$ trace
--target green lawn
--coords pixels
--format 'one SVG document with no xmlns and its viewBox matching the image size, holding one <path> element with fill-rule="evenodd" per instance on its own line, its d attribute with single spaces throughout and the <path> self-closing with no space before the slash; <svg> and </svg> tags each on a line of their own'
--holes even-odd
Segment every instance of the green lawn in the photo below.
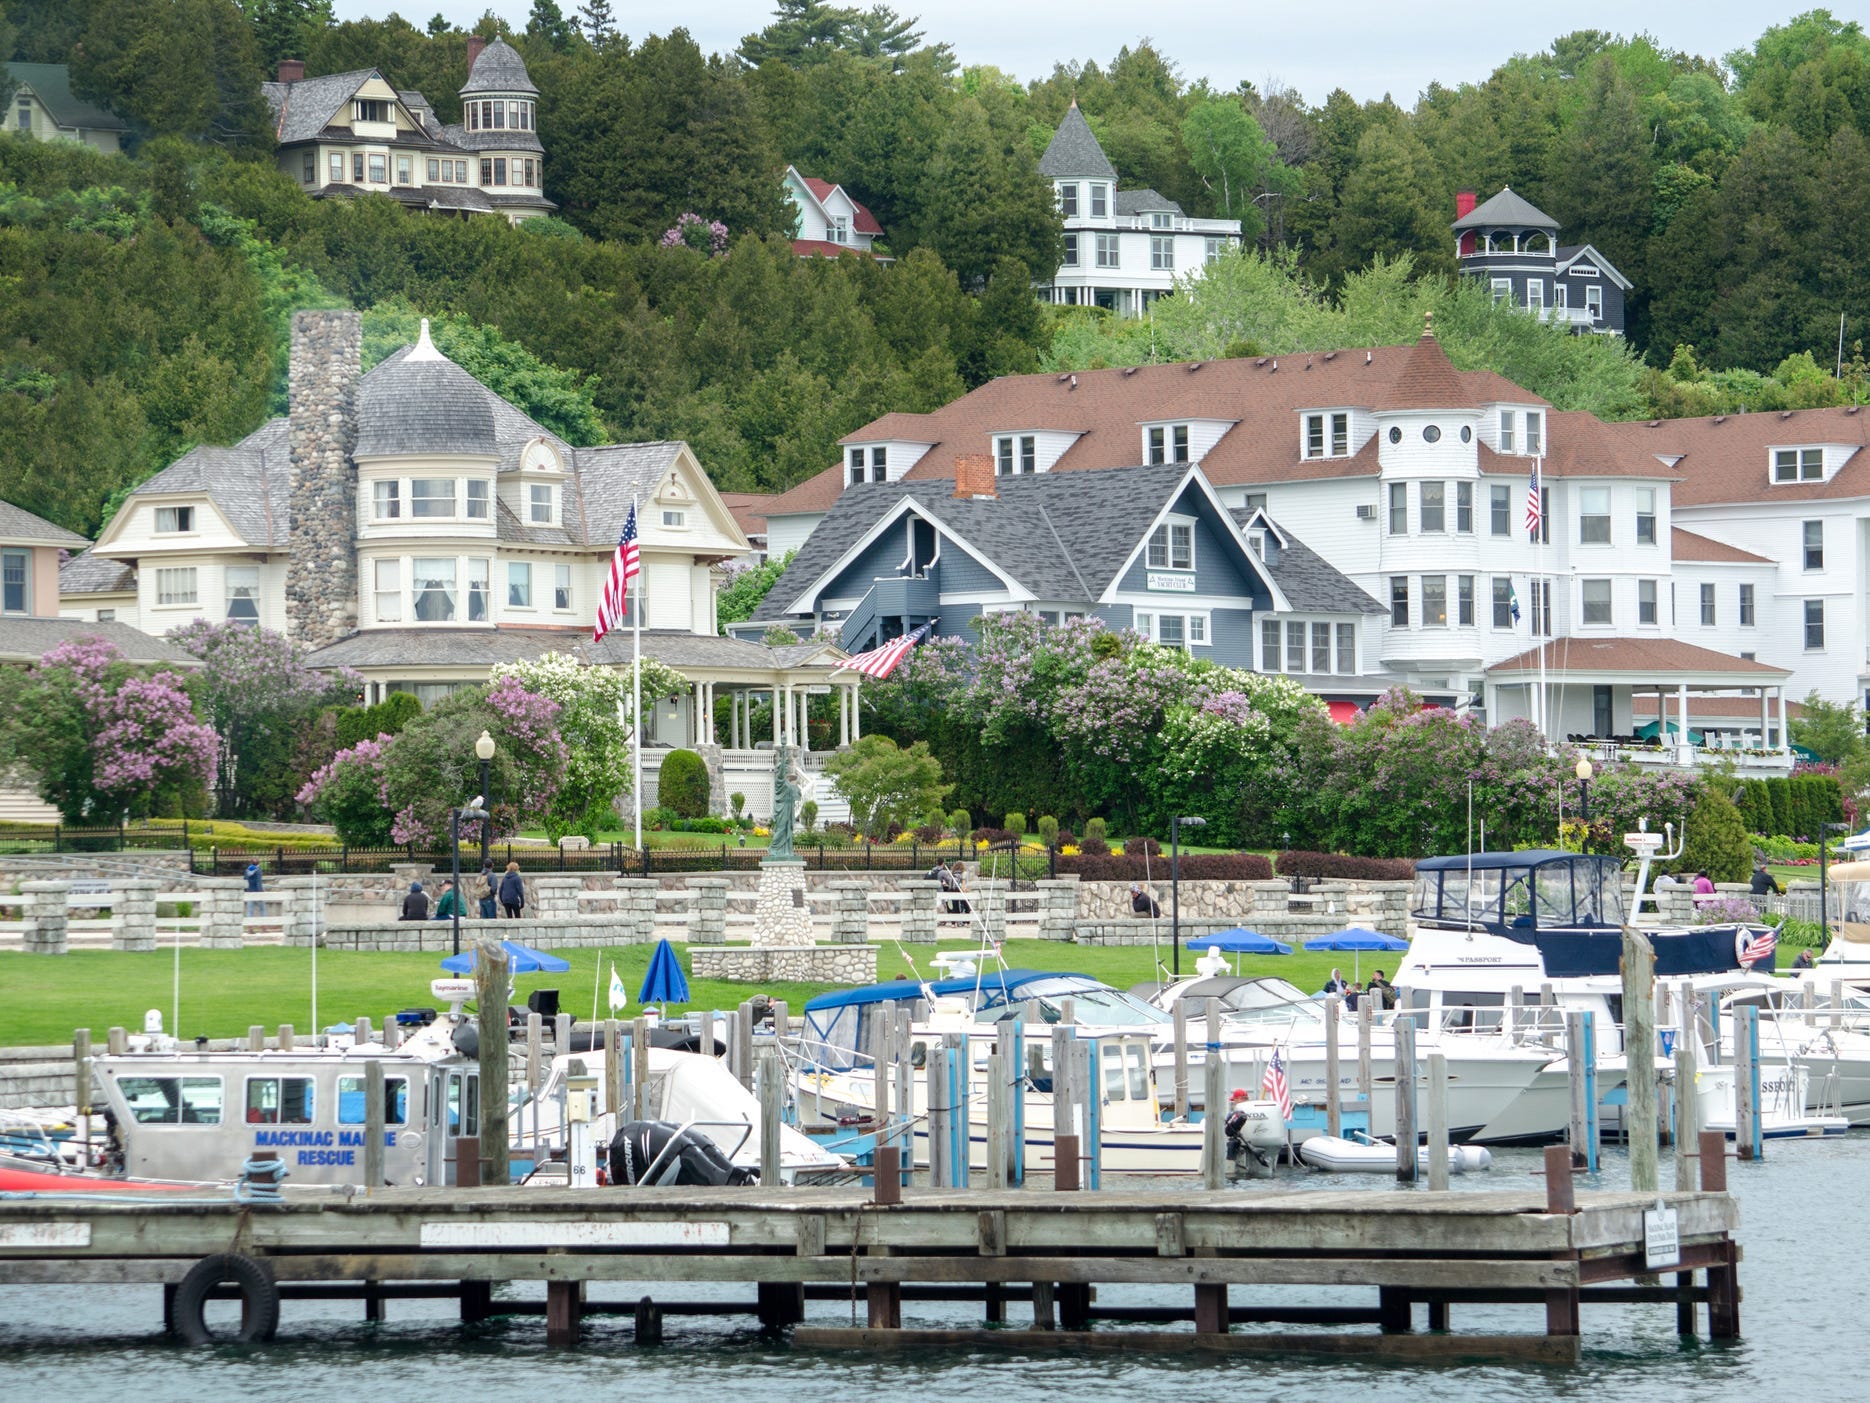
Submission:
<svg viewBox="0 0 1870 1403">
<path fill-rule="evenodd" d="M 59 958 L 0 953 L 0 1045 L 66 1044 L 77 1027 L 90 1027 L 99 1041 L 113 1024 L 140 1030 L 145 1009 L 159 1008 L 170 1027 L 173 957 L 167 950 L 147 954 L 81 950 Z M 186 947 L 181 951 L 181 1032 L 184 1036 L 239 1037 L 255 1022 L 270 1028 L 287 1021 L 302 1033 L 311 1027 L 311 952 L 263 947 L 237 951 L 209 951 Z M 441 974 L 437 955 L 320 951 L 317 962 L 319 1024 L 326 1025 L 364 1015 L 376 1021 L 402 1007 L 431 1005 L 428 982 Z M 573 967 L 567 974 L 522 976 L 516 983 L 520 1000 L 534 988 L 557 987 L 564 1010 L 588 1019 L 595 981 L 606 982 L 613 959 L 632 1001 L 624 1016 L 631 1016 L 653 946 L 562 951 Z M 1151 947 L 1094 947 L 1016 939 L 1004 947 L 1009 966 L 1085 973 L 1122 988 L 1152 977 Z M 691 985 L 691 1008 L 731 1008 L 756 992 L 787 999 L 795 1015 L 807 998 L 829 986 L 793 984 L 757 985 L 702 980 Z M 1241 972 L 1279 974 L 1309 991 L 1319 988 L 1334 962 L 1351 968 L 1348 957 L 1297 953 L 1290 957 L 1245 957 Z M 930 946 L 901 947 L 891 940 L 880 951 L 879 976 L 886 980 L 914 968 L 930 975 Z M 1192 975 L 1197 954 L 1183 950 L 1181 969 Z M 1174 958 L 1165 931 L 1161 951 L 1165 964 Z M 1383 957 L 1365 956 L 1364 977 Z"/>
</svg>

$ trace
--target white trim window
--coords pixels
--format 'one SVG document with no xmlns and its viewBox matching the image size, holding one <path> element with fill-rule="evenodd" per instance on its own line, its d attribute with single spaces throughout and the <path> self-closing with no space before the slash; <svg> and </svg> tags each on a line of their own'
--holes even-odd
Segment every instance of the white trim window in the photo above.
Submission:
<svg viewBox="0 0 1870 1403">
<path fill-rule="evenodd" d="M 24 550 L 7 550 L 0 553 L 0 612 L 12 614 L 31 614 L 31 552 Z"/>
<path fill-rule="evenodd" d="M 1772 481 L 1776 483 L 1787 483 L 1803 481 L 1821 481 L 1823 477 L 1823 449 L 1814 447 L 1809 448 L 1774 449 Z"/>
<path fill-rule="evenodd" d="M 1166 235 L 1151 235 L 1150 240 L 1151 271 L 1173 271 L 1174 267 L 1173 237 Z"/>
<path fill-rule="evenodd" d="M 1409 577 L 1405 575 L 1397 575 L 1390 578 L 1390 604 L 1391 624 L 1392 628 L 1408 628 L 1410 619 Z"/>
<path fill-rule="evenodd" d="M 457 560 L 452 557 L 438 558 L 415 558 L 411 563 L 412 615 L 415 621 L 426 623 L 445 623 L 454 621 L 457 615 Z"/>
<path fill-rule="evenodd" d="M 469 558 L 467 564 L 468 618 L 470 622 L 483 623 L 489 620 L 490 588 L 489 584 L 490 562 L 487 558 Z"/>
<path fill-rule="evenodd" d="M 1423 533 L 1443 533 L 1446 528 L 1446 484 L 1440 481 L 1423 481 L 1418 484 L 1419 508 L 1419 530 Z"/>
<path fill-rule="evenodd" d="M 1108 196 L 1109 186 L 1103 183 L 1093 182 L 1089 184 L 1089 218 L 1100 219 L 1108 217 Z"/>
<path fill-rule="evenodd" d="M 1492 301 L 1496 304 L 1503 302 L 1512 305 L 1514 298 L 1514 293 L 1511 278 L 1495 277 L 1491 279 L 1491 293 Z"/>
<path fill-rule="evenodd" d="M 567 613 L 573 609 L 572 569 L 569 563 L 554 563 L 554 610 Z"/>
<path fill-rule="evenodd" d="M 1524 417 L 1525 453 L 1529 456 L 1541 456 L 1544 452 L 1543 427 L 1543 415 L 1540 411 L 1527 410 Z"/>
<path fill-rule="evenodd" d="M 376 520 L 401 519 L 400 481 L 396 480 L 383 480 L 373 483 L 373 515 Z"/>
<path fill-rule="evenodd" d="M 1207 647 L 1210 643 L 1210 619 L 1208 613 L 1140 613 L 1135 616 L 1137 630 L 1160 645 L 1189 651 L 1196 647 Z"/>
<path fill-rule="evenodd" d="M 1187 424 L 1151 426 L 1146 432 L 1146 462 L 1152 465 L 1167 463 L 1184 463 L 1190 461 L 1190 430 Z"/>
<path fill-rule="evenodd" d="M 1114 269 L 1120 266 L 1119 247 L 1119 236 L 1114 233 L 1097 233 L 1095 237 L 1095 267 L 1102 269 Z"/>
<path fill-rule="evenodd" d="M 1585 291 L 1585 309 L 1592 322 L 1602 321 L 1604 314 L 1604 289 L 1602 284 L 1590 284 Z"/>
<path fill-rule="evenodd" d="M 1755 586 L 1751 583 L 1741 583 L 1738 587 L 1738 617 L 1740 625 L 1744 627 L 1756 627 Z"/>
<path fill-rule="evenodd" d="M 1612 580 L 1605 578 L 1588 578 L 1581 581 L 1581 622 L 1587 626 L 1607 626 L 1613 623 L 1612 592 Z"/>
<path fill-rule="evenodd" d="M 373 564 L 374 605 L 377 622 L 400 622 L 403 617 L 403 600 L 401 588 L 401 559 L 376 559 Z"/>
<path fill-rule="evenodd" d="M 1079 185 L 1075 182 L 1060 183 L 1057 188 L 1058 200 L 1061 216 L 1066 219 L 1076 219 L 1079 214 Z"/>
<path fill-rule="evenodd" d="M 529 521 L 535 525 L 551 525 L 556 523 L 557 517 L 555 488 L 550 484 L 533 483 L 529 485 Z"/>
<path fill-rule="evenodd" d="M 1003 435 L 995 439 L 995 454 L 996 476 L 1028 475 L 1036 473 L 1036 435 Z"/>
<path fill-rule="evenodd" d="M 1541 279 L 1535 277 L 1528 279 L 1526 290 L 1526 308 L 1530 311 L 1544 311 L 1544 285 Z"/>
<path fill-rule="evenodd" d="M 1824 524 L 1822 520 L 1809 520 L 1802 523 L 1802 553 L 1803 569 L 1808 572 L 1823 571 L 1825 562 L 1824 541 Z"/>
<path fill-rule="evenodd" d="M 465 479 L 466 499 L 466 517 L 471 520 L 487 520 L 490 516 L 490 484 L 485 479 Z"/>
<path fill-rule="evenodd" d="M 1516 412 L 1510 409 L 1500 409 L 1499 414 L 1498 439 L 1500 452 L 1504 454 L 1512 454 L 1516 452 Z"/>
<path fill-rule="evenodd" d="M 1150 536 L 1146 553 L 1147 568 L 1152 570 L 1193 571 L 1195 567 L 1195 552 L 1192 520 L 1187 518 L 1170 518 L 1157 526 Z"/>
<path fill-rule="evenodd" d="M 1349 452 L 1349 414 L 1344 412 L 1305 415 L 1304 457 L 1308 459 L 1346 457 Z"/>
<path fill-rule="evenodd" d="M 1823 651 L 1825 647 L 1825 605 L 1823 599 L 1808 599 L 1803 602 L 1804 636 L 1805 651 Z"/>
<path fill-rule="evenodd" d="M 156 602 L 159 607 L 182 607 L 195 605 L 198 601 L 197 572 L 196 566 L 159 568 L 156 572 Z"/>
<path fill-rule="evenodd" d="M 1456 514 L 1455 531 L 1460 534 L 1474 534 L 1474 501 L 1473 484 L 1469 482 L 1458 482 L 1456 486 Z"/>
<path fill-rule="evenodd" d="M 1638 625 L 1654 626 L 1659 623 L 1658 606 L 1659 593 L 1656 579 L 1638 580 Z"/>
<path fill-rule="evenodd" d="M 452 519 L 458 514 L 456 479 L 450 478 L 417 479 L 410 480 L 410 501 L 411 517 L 418 519 Z"/>
<path fill-rule="evenodd" d="M 226 598 L 226 616 L 228 620 L 257 626 L 260 618 L 259 606 L 261 569 L 256 565 L 229 565 L 224 568 L 224 582 Z"/>
<path fill-rule="evenodd" d="M 1579 540 L 1581 544 L 1611 545 L 1611 522 L 1610 489 L 1606 487 L 1587 487 L 1579 490 Z"/>
<path fill-rule="evenodd" d="M 1080 265 L 1079 242 L 1079 235 L 1075 232 L 1068 232 L 1063 235 L 1063 249 L 1062 266 L 1068 268 L 1076 268 Z"/>
<path fill-rule="evenodd" d="M 530 562 L 509 560 L 506 607 L 513 609 L 532 609 L 532 567 Z"/>
<path fill-rule="evenodd" d="M 1710 582 L 1702 582 L 1699 587 L 1699 602 L 1700 622 L 1703 627 L 1717 627 L 1716 586 Z"/>
<path fill-rule="evenodd" d="M 661 513 L 661 523 L 664 528 L 675 530 L 686 530 L 687 525 L 686 516 L 686 511 L 682 509 L 670 509 L 664 508 Z"/>
<path fill-rule="evenodd" d="M 1639 488 L 1635 490 L 1636 504 L 1635 537 L 1638 545 L 1653 545 L 1657 543 L 1656 492 L 1655 488 Z"/>
<path fill-rule="evenodd" d="M 195 507 L 191 505 L 158 506 L 155 510 L 155 531 L 160 534 L 192 534 L 195 530 Z"/>
<path fill-rule="evenodd" d="M 1422 615 L 1421 623 L 1425 627 L 1446 627 L 1448 623 L 1447 594 L 1447 579 L 1445 575 L 1435 574 L 1426 574 L 1421 577 Z"/>
</svg>

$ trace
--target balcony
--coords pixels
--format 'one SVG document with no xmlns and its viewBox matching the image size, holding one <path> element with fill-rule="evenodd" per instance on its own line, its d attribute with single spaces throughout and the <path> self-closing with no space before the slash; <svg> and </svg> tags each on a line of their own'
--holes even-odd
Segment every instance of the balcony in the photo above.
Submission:
<svg viewBox="0 0 1870 1403">
<path fill-rule="evenodd" d="M 1766 778 L 1789 774 L 1798 758 L 1790 751 L 1782 748 L 1765 749 L 1735 746 L 1662 744 L 1632 744 L 1608 739 L 1587 739 L 1578 745 L 1578 751 L 1599 765 L 1625 763 L 1648 768 L 1670 768 L 1693 769 L 1705 766 L 1733 765 L 1738 778 Z"/>
<path fill-rule="evenodd" d="M 893 619 L 901 621 L 901 631 L 907 631 L 912 618 L 926 619 L 934 616 L 938 610 L 939 588 L 937 575 L 933 573 L 919 576 L 892 576 L 875 578 L 871 588 L 840 625 L 840 643 L 846 650 L 854 650 L 863 644 L 880 621 Z"/>
</svg>

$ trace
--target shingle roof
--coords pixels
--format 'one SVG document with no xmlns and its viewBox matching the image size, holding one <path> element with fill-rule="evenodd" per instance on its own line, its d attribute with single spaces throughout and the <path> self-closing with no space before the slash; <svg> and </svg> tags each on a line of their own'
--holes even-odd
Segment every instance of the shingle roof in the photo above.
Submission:
<svg viewBox="0 0 1870 1403">
<path fill-rule="evenodd" d="M 276 140 L 282 145 L 314 139 L 329 126 L 342 107 L 369 78 L 381 76 L 374 68 L 302 79 L 290 84 L 271 82 L 262 85 L 262 90 L 274 111 Z"/>
<path fill-rule="evenodd" d="M 6 72 L 15 83 L 29 87 L 57 124 L 62 127 L 125 131 L 129 128 L 124 121 L 104 108 L 75 96 L 70 87 L 69 65 L 5 61 Z"/>
<path fill-rule="evenodd" d="M 1430 328 L 1425 328 L 1421 336 L 1409 351 L 1401 372 L 1373 405 L 1378 410 L 1477 409 L 1474 399 Z"/>
<path fill-rule="evenodd" d="M 1629 440 L 1623 424 L 1608 424 L 1587 411 L 1546 411 L 1546 453 L 1542 461 L 1542 472 L 1548 477 L 1617 477 L 1671 480 L 1679 475 Z M 1533 460 L 1525 455 L 1501 454 L 1483 444 L 1477 446 L 1478 470 L 1484 475 L 1528 476 Z"/>
<path fill-rule="evenodd" d="M 1547 673 L 1636 673 L 1657 680 L 1681 674 L 1732 674 L 1752 680 L 1789 677 L 1789 671 L 1750 659 L 1744 659 L 1673 639 L 1568 637 L 1555 639 L 1543 645 Z M 1487 668 L 1491 674 L 1537 672 L 1540 649 L 1535 647 Z"/>
<path fill-rule="evenodd" d="M 825 201 L 835 192 L 841 192 L 854 208 L 853 228 L 858 232 L 879 236 L 883 235 L 884 230 L 873 214 L 847 190 L 843 190 L 838 184 L 815 177 L 807 176 L 800 173 L 799 178 L 822 207 Z"/>
<path fill-rule="evenodd" d="M 85 538 L 11 503 L 0 501 L 0 539 L 66 546 L 82 547 L 88 544 Z"/>
<path fill-rule="evenodd" d="M 97 556 L 87 549 L 73 556 L 59 568 L 59 585 L 61 597 L 89 594 L 122 593 L 134 591 L 136 587 L 136 570 L 126 562 Z"/>
<path fill-rule="evenodd" d="M 1506 187 L 1466 215 L 1454 221 L 1453 228 L 1457 230 L 1498 225 L 1538 227 L 1557 230 L 1558 222 Z"/>
<path fill-rule="evenodd" d="M 1179 215 L 1184 212 L 1180 204 L 1152 189 L 1145 189 L 1129 191 L 1117 191 L 1114 200 L 1114 212 L 1120 216 L 1133 215 L 1145 212 L 1172 212 Z"/>
<path fill-rule="evenodd" d="M 1091 177 L 1116 181 L 1116 174 L 1074 99 L 1038 164 L 1039 173 L 1051 178 Z"/>
<path fill-rule="evenodd" d="M 245 543 L 255 547 L 284 546 L 288 537 L 290 473 L 286 418 L 275 418 L 231 447 L 203 446 L 194 448 L 135 489 L 132 496 L 178 493 L 205 493 Z"/>
<path fill-rule="evenodd" d="M 982 555 L 983 562 L 999 569 L 1039 599 L 1094 600 L 1102 594 L 1136 548 L 1136 539 L 1111 529 L 1112 521 L 1149 521 L 1165 505 L 1189 471 L 1184 463 L 1127 468 L 1063 480 L 1047 474 L 996 478 L 995 498 L 956 498 L 949 482 L 909 478 L 893 483 L 865 483 L 847 491 L 816 528 L 753 617 L 757 620 L 783 620 L 790 606 L 905 497 L 913 498 L 919 511 Z"/>
<path fill-rule="evenodd" d="M 314 667 L 455 666 L 482 668 L 503 663 L 535 660 L 551 652 L 578 656 L 597 664 L 628 665 L 632 655 L 632 637 L 628 630 L 613 631 L 600 645 L 590 645 L 586 630 L 502 628 L 423 628 L 363 630 L 308 655 L 307 661 Z M 786 659 L 822 649 L 823 644 L 793 645 L 777 649 L 756 642 L 715 635 L 699 635 L 675 630 L 645 630 L 641 635 L 642 655 L 678 668 L 712 668 L 775 671 L 795 665 Z"/>
<path fill-rule="evenodd" d="M 199 667 L 199 662 L 173 644 L 122 623 L 25 616 L 0 616 L 0 662 L 33 662 L 61 643 L 93 636 L 115 644 L 127 661 L 138 663 L 165 663 L 187 667 Z"/>
<path fill-rule="evenodd" d="M 1680 479 L 1671 493 L 1675 507 L 1744 502 L 1799 501 L 1870 497 L 1870 454 L 1860 451 L 1870 443 L 1870 416 L 1857 405 L 1796 411 L 1728 415 L 1616 425 L 1617 433 L 1645 452 L 1672 461 Z M 1825 481 L 1770 483 L 1772 449 L 1836 444 L 1849 450 L 1844 463 Z"/>
<path fill-rule="evenodd" d="M 743 532 L 751 536 L 765 535 L 766 530 L 766 509 L 773 499 L 773 494 L 746 492 L 720 492 L 721 499 L 732 514 Z"/>
<path fill-rule="evenodd" d="M 384 360 L 362 379 L 358 393 L 356 455 L 435 454 L 496 455 L 498 451 L 490 392 L 461 367 L 429 346 L 425 322 L 422 342 Z"/>
<path fill-rule="evenodd" d="M 1307 612 L 1384 614 L 1387 608 L 1269 516 L 1268 520 L 1283 542 L 1275 549 L 1270 541 L 1264 565 L 1294 611 Z M 1243 527 L 1262 511 L 1258 508 L 1240 508 L 1231 513 Z"/>
<path fill-rule="evenodd" d="M 1709 537 L 1677 527 L 1671 527 L 1671 559 L 1678 562 L 1685 561 L 1713 563 L 1733 563 L 1774 565 L 1769 559 Z"/>
<path fill-rule="evenodd" d="M 459 124 L 449 124 L 440 128 L 441 139 L 466 151 L 516 150 L 543 154 L 544 147 L 535 132 L 515 130 L 470 130 Z"/>
<path fill-rule="evenodd" d="M 588 543 L 614 545 L 621 533 L 633 501 L 647 502 L 654 488 L 685 447 L 679 440 L 654 442 L 578 449 L 574 451 L 579 490 L 579 504 L 584 538 Z"/>
<path fill-rule="evenodd" d="M 485 47 L 477 57 L 460 92 L 464 96 L 483 93 L 508 93 L 537 94 L 537 89 L 532 85 L 524 61 L 518 52 L 503 39 L 496 38 Z"/>
</svg>

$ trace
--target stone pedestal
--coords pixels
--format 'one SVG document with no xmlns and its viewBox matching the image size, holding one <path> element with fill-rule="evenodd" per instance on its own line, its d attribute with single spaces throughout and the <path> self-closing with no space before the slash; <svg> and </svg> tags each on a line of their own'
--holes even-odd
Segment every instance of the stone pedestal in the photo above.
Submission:
<svg viewBox="0 0 1870 1403">
<path fill-rule="evenodd" d="M 939 884 L 932 882 L 909 884 L 904 889 L 904 900 L 902 906 L 902 938 L 907 943 L 935 943 L 937 902 L 940 892 Z"/>
<path fill-rule="evenodd" d="M 974 882 L 970 887 L 968 893 L 975 914 L 982 920 L 988 937 L 995 942 L 1003 942 L 1006 934 L 1006 906 L 1009 884 L 1006 880 L 984 879 Z"/>
<path fill-rule="evenodd" d="M 1039 897 L 1039 938 L 1060 941 L 1069 940 L 1078 918 L 1078 895 L 1079 879 L 1075 875 L 1057 879 L 1043 879 L 1037 882 Z"/>
<path fill-rule="evenodd" d="M 276 897 L 280 904 L 282 945 L 295 948 L 309 948 L 317 930 L 327 919 L 333 888 L 332 880 L 325 877 L 277 877 L 270 880 L 263 896 Z M 313 888 L 315 880 L 318 886 L 316 903 Z"/>
<path fill-rule="evenodd" d="M 696 877 L 686 879 L 685 885 L 692 895 L 689 922 L 689 939 L 692 944 L 720 945 L 726 942 L 726 898 L 729 882 L 726 878 Z"/>
<path fill-rule="evenodd" d="M 20 889 L 23 900 L 22 911 L 24 923 L 23 948 L 26 953 L 62 955 L 67 953 L 68 899 L 71 883 L 66 881 L 37 881 L 22 883 Z"/>
<path fill-rule="evenodd" d="M 529 915 L 541 919 L 573 919 L 579 914 L 579 894 L 584 888 L 583 876 L 568 875 L 532 876 L 527 882 Z"/>
<path fill-rule="evenodd" d="M 244 946 L 245 883 L 237 878 L 200 878 L 196 884 L 202 893 L 199 934 L 199 943 L 203 948 L 224 949 L 238 949 Z"/>
<path fill-rule="evenodd" d="M 868 895 L 870 888 L 869 883 L 857 881 L 840 881 L 829 884 L 835 899 L 832 942 L 840 944 L 862 944 L 868 939 Z"/>
<path fill-rule="evenodd" d="M 756 902 L 753 945 L 757 948 L 806 947 L 814 943 L 810 909 L 806 896 L 805 863 L 798 859 L 767 859 L 760 864 Z"/>
<path fill-rule="evenodd" d="M 617 897 L 616 907 L 618 916 L 623 919 L 625 933 L 619 937 L 619 943 L 649 943 L 655 939 L 656 897 L 661 885 L 653 879 L 618 877 L 615 882 Z"/>
<path fill-rule="evenodd" d="M 146 952 L 155 949 L 155 921 L 157 882 L 145 880 L 119 879 L 112 884 L 112 948 L 121 951 Z"/>
</svg>

